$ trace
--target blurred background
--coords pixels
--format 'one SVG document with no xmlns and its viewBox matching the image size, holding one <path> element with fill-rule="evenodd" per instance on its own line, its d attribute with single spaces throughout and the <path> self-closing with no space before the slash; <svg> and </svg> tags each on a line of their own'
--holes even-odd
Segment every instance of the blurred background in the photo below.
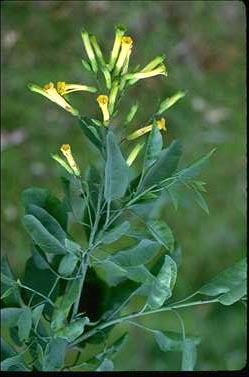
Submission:
<svg viewBox="0 0 249 377">
<path fill-rule="evenodd" d="M 20 203 L 21 191 L 30 186 L 49 188 L 57 195 L 61 194 L 58 165 L 50 158 L 50 153 L 57 153 L 61 144 L 70 142 L 83 170 L 97 155 L 84 141 L 81 131 L 75 123 L 75 119 L 58 107 L 40 96 L 31 93 L 26 87 L 29 82 L 44 84 L 50 81 L 58 81 L 92 83 L 81 64 L 83 49 L 80 32 L 83 26 L 96 35 L 105 53 L 109 53 L 113 43 L 115 25 L 121 23 L 127 26 L 128 32 L 135 40 L 131 63 L 144 65 L 158 54 L 165 53 L 168 72 L 168 79 L 159 77 L 141 81 L 136 85 L 128 102 L 136 97 L 141 103 L 136 119 L 137 124 L 141 124 L 151 114 L 158 99 L 172 95 L 178 90 L 188 90 L 188 95 L 166 113 L 168 129 L 165 139 L 166 144 L 176 137 L 183 142 L 184 150 L 182 167 L 217 147 L 217 151 L 201 176 L 207 183 L 208 192 L 205 196 L 210 210 L 210 217 L 192 202 L 182 207 L 176 212 L 172 207 L 162 208 L 161 215 L 169 223 L 182 248 L 183 260 L 176 287 L 176 297 L 180 298 L 190 293 L 220 271 L 235 263 L 245 255 L 246 233 L 245 207 L 246 203 L 246 183 L 245 70 L 245 8 L 243 2 L 236 1 L 2 1 L 2 119 L 1 142 L 2 168 L 2 253 L 7 255 L 17 276 L 22 274 L 25 262 L 29 255 L 29 240 L 21 224 L 23 210 Z M 197 370 L 236 370 L 245 366 L 245 309 L 241 302 L 229 307 L 216 304 L 181 310 L 188 335 L 200 335 L 203 339 L 198 349 Z M 179 366 L 178 354 L 161 352 L 151 337 L 140 329 L 132 327 L 132 335 L 115 363 L 117 370 L 176 370 Z M 141 319 L 139 323 L 166 330 L 179 331 L 179 324 L 171 314 L 161 314 Z M 86 115 L 98 117 L 95 97 L 87 93 L 74 95 L 75 101 Z"/>
</svg>

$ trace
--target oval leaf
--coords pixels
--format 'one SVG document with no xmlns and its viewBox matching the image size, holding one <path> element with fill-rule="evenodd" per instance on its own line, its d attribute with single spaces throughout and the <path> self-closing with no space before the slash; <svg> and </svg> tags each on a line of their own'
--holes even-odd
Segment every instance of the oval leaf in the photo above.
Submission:
<svg viewBox="0 0 249 377">
<path fill-rule="evenodd" d="M 173 252 L 174 248 L 174 239 L 173 234 L 171 230 L 168 225 L 164 222 L 159 220 L 149 220 L 146 224 L 149 230 L 155 239 L 168 250 L 168 251 Z"/>
<path fill-rule="evenodd" d="M 218 301 L 224 305 L 231 305 L 237 301 L 246 294 L 246 280 L 247 272 L 246 259 L 244 258 L 233 266 L 223 271 L 202 287 L 197 292 L 208 296 L 218 296 Z"/>
<path fill-rule="evenodd" d="M 150 308 L 156 309 L 162 306 L 166 300 L 170 298 L 176 281 L 177 273 L 177 268 L 176 264 L 172 258 L 167 255 L 166 254 L 163 265 L 160 270 L 157 276 L 152 285 L 150 293 L 148 297 L 148 304 Z"/>
<path fill-rule="evenodd" d="M 33 215 L 25 215 L 23 219 L 23 224 L 26 230 L 29 234 L 33 241 L 44 251 L 48 253 L 57 254 L 65 254 L 65 250 L 61 243 L 51 234 L 48 231 L 41 223 L 40 221 L 36 219 Z"/>
<path fill-rule="evenodd" d="M 176 170 L 180 156 L 181 156 L 182 150 L 180 142 L 176 140 L 171 143 L 171 145 L 162 151 L 157 161 L 148 171 L 143 180 L 141 187 L 139 191 L 143 191 L 154 185 L 158 184 L 165 179 L 171 176 L 174 171 Z"/>
<path fill-rule="evenodd" d="M 106 148 L 107 158 L 105 168 L 105 179 L 104 196 L 107 202 L 122 197 L 125 193 L 127 188 L 129 176 L 128 173 L 128 167 L 122 155 L 115 136 L 112 131 L 109 131 L 107 135 L 106 142 Z"/>
</svg>

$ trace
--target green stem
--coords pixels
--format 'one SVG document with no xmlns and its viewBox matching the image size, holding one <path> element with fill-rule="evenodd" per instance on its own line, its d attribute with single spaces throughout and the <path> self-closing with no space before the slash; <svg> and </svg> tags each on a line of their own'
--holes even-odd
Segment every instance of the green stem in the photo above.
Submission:
<svg viewBox="0 0 249 377">
<path fill-rule="evenodd" d="M 93 244 L 94 242 L 95 235 L 97 230 L 100 218 L 100 212 L 104 185 L 103 184 L 103 178 L 101 179 L 99 190 L 97 208 L 96 213 L 95 220 L 89 239 L 89 246 L 83 258 L 82 265 L 81 269 L 82 275 L 79 285 L 79 289 L 78 294 L 76 301 L 74 305 L 73 312 L 72 316 L 75 317 L 76 313 L 77 314 L 81 296 L 85 279 L 88 266 L 88 258 L 89 254 L 93 249 L 96 245 Z"/>
<path fill-rule="evenodd" d="M 100 330 L 116 324 L 121 323 L 124 321 L 130 320 L 130 319 L 139 317 L 153 314 L 167 311 L 171 311 L 173 309 L 183 308 L 192 306 L 208 304 L 209 303 L 215 303 L 219 301 L 217 299 L 213 299 L 211 300 L 201 301 L 197 301 L 189 303 L 175 305 L 175 304 L 170 305 L 170 306 L 144 312 L 140 312 L 121 317 L 120 317 L 116 319 L 105 323 L 101 325 L 96 328 L 91 330 L 71 344 L 72 347 L 76 344 L 80 343 L 85 340 L 94 335 Z"/>
<path fill-rule="evenodd" d="M 21 282 L 17 283 L 19 284 L 19 286 L 36 294 L 45 299 L 50 305 L 54 307 L 55 306 L 53 302 L 46 296 L 39 292 L 34 290 L 31 288 L 25 285 L 24 286 Z"/>
</svg>

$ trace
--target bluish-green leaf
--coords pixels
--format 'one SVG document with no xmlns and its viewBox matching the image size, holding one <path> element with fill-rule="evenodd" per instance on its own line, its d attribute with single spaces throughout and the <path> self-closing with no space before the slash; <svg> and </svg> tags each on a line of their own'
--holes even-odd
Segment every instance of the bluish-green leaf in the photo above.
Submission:
<svg viewBox="0 0 249 377">
<path fill-rule="evenodd" d="M 247 270 L 246 259 L 244 258 L 233 266 L 225 270 L 220 273 L 209 282 L 199 289 L 197 293 L 203 294 L 209 296 L 217 296 L 218 301 L 224 305 L 231 305 L 237 301 L 246 294 L 246 284 Z"/>
<path fill-rule="evenodd" d="M 66 254 L 68 255 L 63 256 L 59 265 L 58 272 L 61 275 L 66 277 L 71 275 L 73 272 L 77 264 L 78 259 L 75 255 L 71 254 Z"/>
<path fill-rule="evenodd" d="M 153 276 L 147 268 L 143 265 L 140 265 L 136 266 L 126 267 L 127 273 L 126 277 L 129 279 L 139 283 L 150 282 L 152 282 L 153 278 Z"/>
<path fill-rule="evenodd" d="M 11 327 L 17 326 L 17 323 L 19 318 L 22 313 L 22 308 L 2 308 L 0 314 L 1 312 L 1 324 L 2 326 Z"/>
<path fill-rule="evenodd" d="M 203 196 L 199 191 L 195 190 L 196 197 L 195 198 L 197 203 L 200 207 L 201 208 L 209 215 L 209 209 L 207 204 Z"/>
<path fill-rule="evenodd" d="M 15 278 L 11 270 L 7 257 L 4 255 L 1 260 L 1 297 L 8 288 L 14 284 L 15 280 Z M 9 296 L 4 298 L 4 301 L 7 306 L 19 306 L 21 302 L 21 298 L 18 287 L 16 286 Z"/>
<path fill-rule="evenodd" d="M 105 168 L 105 177 L 104 196 L 106 201 L 109 202 L 113 200 L 124 196 L 128 185 L 129 176 L 129 172 L 128 167 L 123 157 L 114 134 L 112 131 L 109 131 L 106 138 L 106 148 L 107 158 Z"/>
<path fill-rule="evenodd" d="M 97 371 L 112 371 L 114 370 L 114 366 L 113 362 L 109 359 L 105 358 L 102 362 L 98 367 L 96 370 Z"/>
<path fill-rule="evenodd" d="M 56 332 L 56 336 L 61 338 L 65 338 L 68 342 L 72 342 L 73 341 L 78 337 L 83 334 L 85 326 L 86 325 L 89 323 L 89 319 L 88 317 L 84 317 L 75 321 L 60 329 Z"/>
<path fill-rule="evenodd" d="M 160 270 L 156 278 L 152 284 L 151 290 L 147 300 L 148 304 L 150 308 L 156 309 L 162 306 L 166 300 L 170 298 L 176 281 L 177 273 L 177 268 L 176 264 L 172 258 L 167 255 L 166 254 L 163 265 Z"/>
<path fill-rule="evenodd" d="M 162 332 L 163 331 L 157 331 L 157 329 L 154 333 L 155 339 L 159 347 L 163 352 L 172 351 L 181 351 L 182 349 L 182 340 L 177 340 L 173 339 Z"/>
<path fill-rule="evenodd" d="M 40 320 L 41 319 L 45 304 L 43 304 L 36 306 L 32 311 L 32 320 L 34 324 L 35 329 L 37 327 Z"/>
<path fill-rule="evenodd" d="M 140 192 L 154 185 L 156 185 L 172 175 L 176 169 L 182 152 L 181 144 L 177 139 L 171 143 L 169 147 L 165 149 L 163 149 L 156 163 L 149 169 L 144 178 L 140 190 Z"/>
<path fill-rule="evenodd" d="M 4 360 L 0 363 L 0 367 L 1 371 L 9 371 L 11 367 L 12 368 L 11 371 L 13 371 L 13 367 L 15 367 L 14 371 L 29 371 L 29 370 L 25 364 L 23 358 L 23 354 L 18 354 Z"/>
<path fill-rule="evenodd" d="M 47 199 L 49 195 L 49 190 L 47 189 L 43 189 L 35 187 L 30 187 L 22 192 L 22 197 L 21 195 L 22 201 L 22 202 L 25 207 L 30 204 L 33 204 L 40 207 L 44 207 Z"/>
<path fill-rule="evenodd" d="M 186 168 L 181 170 L 178 174 L 179 178 L 182 179 L 189 179 L 194 177 L 198 175 L 208 162 L 210 157 L 212 156 L 216 149 L 214 148 L 206 155 L 197 161 Z"/>
<path fill-rule="evenodd" d="M 65 247 L 68 252 L 77 256 L 80 255 L 81 251 L 81 246 L 77 243 L 71 240 L 67 239 L 65 241 Z"/>
<path fill-rule="evenodd" d="M 9 344 L 9 342 L 8 344 L 2 336 L 1 339 L 1 361 L 3 361 L 3 360 L 13 356 L 16 354 L 14 350 Z"/>
<path fill-rule="evenodd" d="M 144 159 L 144 169 L 148 168 L 155 163 L 161 152 L 163 144 L 161 133 L 157 126 L 157 124 L 156 120 L 154 120 L 152 129 L 148 137 L 145 154 Z"/>
<path fill-rule="evenodd" d="M 53 217 L 57 220 L 64 230 L 68 229 L 67 228 L 67 213 L 64 206 L 59 199 L 52 195 L 49 190 L 35 187 L 32 187 L 27 189 L 22 192 L 22 202 L 25 208 L 29 205 L 35 205 L 44 209 Z"/>
<path fill-rule="evenodd" d="M 32 312 L 30 308 L 26 306 L 27 307 L 22 308 L 22 312 L 18 319 L 17 323 L 18 329 L 18 336 L 20 340 L 21 341 L 28 340 L 32 325 Z"/>
<path fill-rule="evenodd" d="M 64 339 L 60 338 L 55 338 L 50 340 L 50 342 L 46 347 L 44 354 L 43 367 L 43 371 L 60 371 L 64 364 L 64 359 L 66 354 L 67 346 L 68 342 Z"/>
<path fill-rule="evenodd" d="M 66 236 L 66 234 L 56 219 L 50 215 L 47 211 L 42 208 L 32 204 L 29 204 L 26 208 L 26 213 L 33 216 L 40 221 L 41 224 L 46 228 L 48 232 L 54 236 L 60 243 L 64 244 Z"/>
<path fill-rule="evenodd" d="M 46 228 L 42 225 L 40 221 L 36 219 L 33 215 L 25 215 L 23 219 L 23 224 L 26 230 L 29 234 L 33 241 L 44 251 L 48 253 L 57 254 L 65 254 L 65 249 L 62 245 L 53 235 L 48 232 Z"/>
<path fill-rule="evenodd" d="M 156 242 L 150 240 L 144 239 L 146 240 L 143 240 L 137 245 L 131 248 L 129 248 L 125 250 L 117 252 L 114 256 L 110 258 L 112 261 L 118 264 L 122 267 L 136 266 L 138 265 L 145 264 L 151 261 L 157 254 L 160 248 L 160 245 Z"/>
<path fill-rule="evenodd" d="M 102 144 L 101 140 L 97 131 L 97 127 L 89 118 L 85 117 L 81 117 L 79 120 L 79 123 L 80 127 L 83 131 L 87 138 L 100 150 L 102 149 Z"/>
<path fill-rule="evenodd" d="M 172 252 L 174 248 L 174 239 L 172 231 L 166 223 L 160 220 L 148 220 L 146 224 L 149 230 L 155 239 L 169 251 Z"/>
<path fill-rule="evenodd" d="M 124 221 L 124 222 L 118 225 L 112 229 L 108 231 L 106 231 L 101 239 L 101 242 L 104 244 L 109 244 L 116 241 L 124 235 L 125 235 L 130 228 L 130 224 L 128 221 Z"/>
<path fill-rule="evenodd" d="M 97 262 L 94 266 L 96 271 L 100 278 L 104 280 L 109 286 L 115 286 L 121 282 L 125 278 L 127 273 L 126 269 L 123 268 L 109 259 L 107 259 L 100 262 Z"/>
</svg>

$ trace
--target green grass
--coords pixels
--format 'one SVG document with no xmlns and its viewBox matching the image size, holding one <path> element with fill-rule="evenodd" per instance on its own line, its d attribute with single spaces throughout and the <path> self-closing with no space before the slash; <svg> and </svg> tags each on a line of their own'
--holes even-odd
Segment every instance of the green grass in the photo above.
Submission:
<svg viewBox="0 0 249 377">
<path fill-rule="evenodd" d="M 91 83 L 81 64 L 83 50 L 80 32 L 83 26 L 95 34 L 107 54 L 113 44 L 113 28 L 118 23 L 125 24 L 134 39 L 134 50 L 132 56 L 132 64 L 145 64 L 156 55 L 165 52 L 169 78 L 155 78 L 144 80 L 132 89 L 131 96 L 123 103 L 124 113 L 135 96 L 140 102 L 140 109 L 134 123 L 134 129 L 148 118 L 159 98 L 168 96 L 179 90 L 188 90 L 188 95 L 167 112 L 167 133 L 164 137 L 166 144 L 178 137 L 184 145 L 183 165 L 205 154 L 214 147 L 218 147 L 202 177 L 208 183 L 206 196 L 210 211 L 209 217 L 192 202 L 183 206 L 176 213 L 172 207 L 162 207 L 159 212 L 172 228 L 183 250 L 183 263 L 180 269 L 176 289 L 176 296 L 181 297 L 189 293 L 215 274 L 239 260 L 245 253 L 245 155 L 246 145 L 245 112 L 245 9 L 242 2 L 234 1 L 88 1 L 82 2 L 72 1 L 5 1 L 2 5 L 2 85 L 2 130 L 9 132 L 21 128 L 26 132 L 26 139 L 20 145 L 10 146 L 2 152 L 2 251 L 7 254 L 16 273 L 22 273 L 25 260 L 29 254 L 29 241 L 21 224 L 22 210 L 20 196 L 22 190 L 30 186 L 48 187 L 59 195 L 59 171 L 56 163 L 50 158 L 50 153 L 56 153 L 62 143 L 70 143 L 83 171 L 96 155 L 84 138 L 73 117 L 46 100 L 28 91 L 27 84 L 32 81 L 41 84 L 59 80 L 73 82 Z M 182 311 L 188 333 L 202 336 L 203 340 L 199 347 L 198 370 L 212 370 L 241 369 L 245 364 L 245 309 L 239 302 L 231 308 L 215 305 Z M 176 367 L 177 355 L 160 353 L 152 339 L 140 330 L 132 328 L 133 336 L 116 362 L 118 370 L 127 370 L 127 357 L 129 361 L 129 370 L 164 370 Z M 94 95 L 87 94 L 75 94 L 75 102 L 86 115 L 98 116 Z M 176 320 L 165 314 L 142 321 L 148 325 L 170 329 L 178 329 Z M 198 100 L 203 109 L 197 110 Z"/>
</svg>

